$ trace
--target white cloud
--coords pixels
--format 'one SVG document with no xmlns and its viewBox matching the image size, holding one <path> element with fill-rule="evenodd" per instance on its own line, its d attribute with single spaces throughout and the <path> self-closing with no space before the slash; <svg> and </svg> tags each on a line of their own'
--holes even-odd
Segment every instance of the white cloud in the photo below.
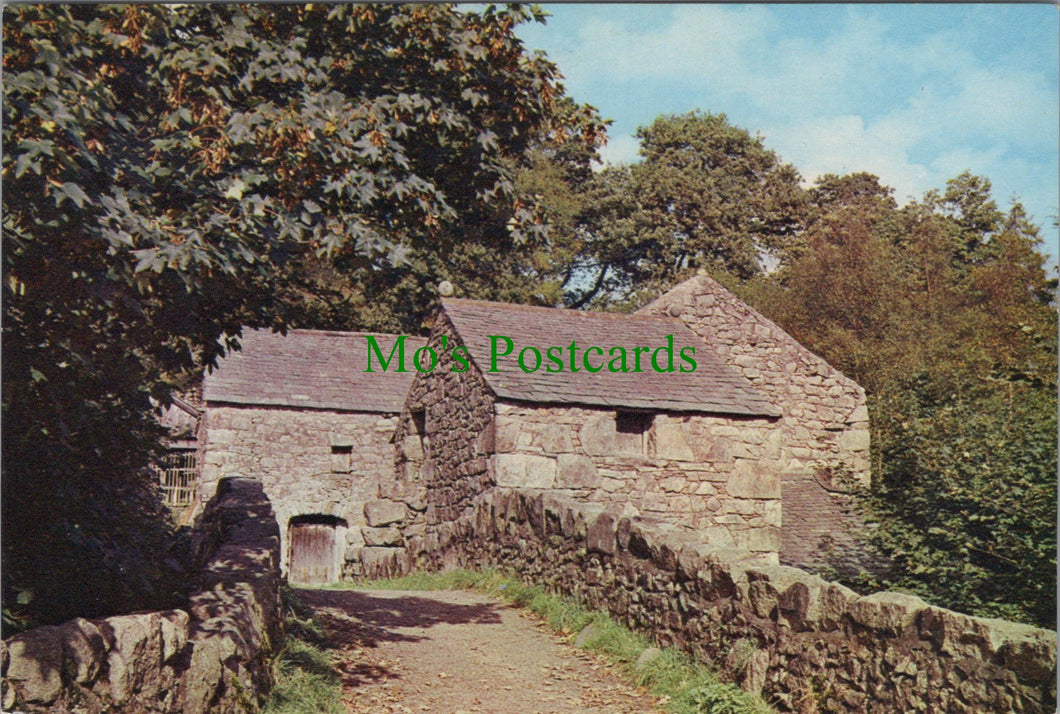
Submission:
<svg viewBox="0 0 1060 714">
<path fill-rule="evenodd" d="M 633 135 L 627 135 L 610 136 L 607 145 L 600 150 L 601 158 L 605 164 L 632 163 L 639 160 L 639 142 Z"/>
<path fill-rule="evenodd" d="M 764 134 L 767 144 L 810 180 L 824 173 L 873 172 L 894 189 L 897 198 L 917 197 L 966 169 L 990 177 L 1002 206 L 1017 192 L 1040 223 L 1056 212 L 1057 170 L 1060 118 L 1055 72 L 1047 56 L 1039 66 L 1026 61 L 1027 53 L 978 54 L 977 34 L 993 32 L 982 16 L 943 27 L 936 12 L 937 29 L 920 26 L 914 10 L 851 5 L 844 13 L 809 5 L 795 13 L 764 5 L 690 5 L 657 7 L 610 5 L 582 12 L 576 40 L 549 52 L 567 77 L 571 95 L 594 104 L 616 122 L 603 158 L 612 162 L 637 160 L 634 126 L 648 124 L 659 114 L 700 109 L 726 113 L 733 123 Z"/>
<path fill-rule="evenodd" d="M 875 174 L 895 190 L 895 198 L 902 202 L 911 197 L 917 197 L 933 185 L 934 171 L 910 158 L 908 148 L 893 140 L 894 126 L 882 127 L 866 126 L 863 119 L 855 114 L 831 117 L 814 118 L 798 125 L 779 126 L 765 132 L 766 142 L 770 146 L 783 147 L 779 153 L 798 168 L 806 181 L 811 183 L 826 173 L 842 174 L 863 171 Z"/>
<path fill-rule="evenodd" d="M 773 30 L 777 26 L 767 8 L 759 6 L 737 8 L 708 5 L 674 6 L 672 22 L 663 30 L 647 31 L 625 27 L 606 17 L 586 24 L 579 33 L 580 47 L 568 60 L 606 73 L 640 80 L 672 76 L 676 73 L 714 73 L 731 67 L 760 42 L 764 34 Z M 600 65 L 600 57 L 606 57 L 606 65 Z"/>
</svg>

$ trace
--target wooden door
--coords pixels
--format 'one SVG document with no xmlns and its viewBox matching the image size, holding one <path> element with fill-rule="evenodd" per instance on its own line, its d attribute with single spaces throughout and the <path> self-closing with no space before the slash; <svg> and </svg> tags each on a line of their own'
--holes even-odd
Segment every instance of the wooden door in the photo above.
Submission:
<svg viewBox="0 0 1060 714">
<path fill-rule="evenodd" d="M 332 582 L 338 579 L 335 570 L 335 546 L 336 528 L 332 524 L 310 523 L 292 523 L 289 532 L 289 580 L 294 583 L 309 584 L 318 584 Z"/>
</svg>

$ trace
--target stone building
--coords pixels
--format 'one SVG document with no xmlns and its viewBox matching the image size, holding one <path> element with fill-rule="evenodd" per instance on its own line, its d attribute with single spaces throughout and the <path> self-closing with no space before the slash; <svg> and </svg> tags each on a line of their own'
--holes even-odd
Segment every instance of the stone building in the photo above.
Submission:
<svg viewBox="0 0 1060 714">
<path fill-rule="evenodd" d="M 853 529 L 860 523 L 846 511 L 844 477 L 866 485 L 869 478 L 869 421 L 864 390 L 708 276 L 699 275 L 679 285 L 640 310 L 637 314 L 676 317 L 701 338 L 710 350 L 749 380 L 782 413 L 777 425 L 783 437 L 781 484 L 783 511 L 780 562 L 785 565 L 812 566 L 826 556 L 829 548 L 837 548 L 849 555 Z"/>
<path fill-rule="evenodd" d="M 221 476 L 244 475 L 261 479 L 280 519 L 285 569 L 294 580 L 331 580 L 414 554 L 403 547 L 472 512 L 476 498 L 497 486 L 548 490 L 624 513 L 657 518 L 704 533 L 717 546 L 775 555 L 781 563 L 809 567 L 821 564 L 832 545 L 847 550 L 857 520 L 845 511 L 843 476 L 864 482 L 868 477 L 868 419 L 863 390 L 712 280 L 701 275 L 683 283 L 631 316 L 453 299 L 443 300 L 429 340 L 378 334 L 377 364 L 403 338 L 404 373 L 394 363 L 367 374 L 368 335 L 295 329 L 284 335 L 245 330 L 242 352 L 231 353 L 205 381 L 199 430 L 202 498 L 209 498 Z M 412 354 L 426 343 L 433 352 L 421 372 L 413 368 Z"/>
<path fill-rule="evenodd" d="M 416 534 L 469 513 L 477 496 L 496 486 L 546 489 L 621 512 L 652 516 L 704 532 L 720 546 L 775 554 L 780 547 L 781 475 L 786 462 L 778 409 L 748 379 L 717 357 L 679 320 L 670 317 L 615 315 L 452 299 L 444 300 L 427 345 L 440 353 L 436 368 L 415 376 L 395 439 L 398 449 L 398 475 L 392 489 L 398 496 L 418 491 L 428 504 L 424 514 L 408 523 Z M 493 336 L 510 337 L 513 350 L 494 364 L 491 350 L 502 351 L 507 345 Z M 524 371 L 517 362 L 522 352 L 526 369 L 538 362 L 531 348 L 538 348 L 543 362 L 535 371 Z M 621 371 L 624 350 L 628 372 Z"/>
<path fill-rule="evenodd" d="M 283 335 L 262 330 L 243 330 L 240 351 L 230 353 L 203 382 L 204 404 L 199 448 L 201 460 L 200 496 L 204 503 L 214 494 L 218 481 L 225 476 L 247 476 L 261 480 L 280 524 L 283 569 L 294 582 L 330 581 L 357 571 L 360 550 L 367 545 L 395 545 L 393 529 L 384 528 L 388 518 L 404 517 L 406 504 L 376 503 L 381 483 L 393 480 L 394 465 L 392 438 L 412 375 L 408 372 L 382 371 L 365 372 L 369 354 L 368 334 L 294 329 Z M 383 357 L 389 356 L 397 338 L 393 335 L 373 335 Z M 425 342 L 418 338 L 404 338 L 404 349 L 411 353 Z"/>
<path fill-rule="evenodd" d="M 845 528 L 856 521 L 845 511 L 839 474 L 863 480 L 868 476 L 868 427 L 864 391 L 709 278 L 699 277 L 684 283 L 634 315 L 605 314 L 452 299 L 444 300 L 428 344 L 440 354 L 436 367 L 415 377 L 396 433 L 398 477 L 380 494 L 426 501 L 425 513 L 410 513 L 404 532 L 414 537 L 470 512 L 476 497 L 494 487 L 540 488 L 601 505 L 618 512 L 653 517 L 701 532 L 719 546 L 779 555 L 782 562 L 807 566 L 819 563 L 831 541 L 846 547 Z M 675 371 L 658 371 L 650 361 L 661 346 L 672 349 Z M 627 351 L 629 372 L 610 372 L 610 362 L 619 346 Z M 695 371 L 679 357 L 686 348 L 694 348 Z M 386 559 L 386 548 L 366 549 L 365 558 Z M 642 347 L 640 372 L 633 371 L 636 347 Z M 661 368 L 670 368 L 668 349 L 662 350 Z"/>
</svg>

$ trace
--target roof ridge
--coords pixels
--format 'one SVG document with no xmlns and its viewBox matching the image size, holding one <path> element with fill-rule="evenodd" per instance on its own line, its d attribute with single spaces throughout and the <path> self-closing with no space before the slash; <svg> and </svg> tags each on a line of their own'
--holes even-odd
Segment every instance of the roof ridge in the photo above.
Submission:
<svg viewBox="0 0 1060 714">
<path fill-rule="evenodd" d="M 400 333 L 394 333 L 370 331 L 359 331 L 329 330 L 313 328 L 289 328 L 286 333 L 273 330 L 270 328 L 256 328 L 243 326 L 240 330 L 244 331 L 248 330 L 256 332 L 264 332 L 270 335 L 274 335 L 284 337 L 292 333 L 307 334 L 314 334 L 334 336 L 347 336 L 351 337 L 362 336 L 391 337 L 400 337 L 402 336 L 414 339 L 418 339 L 426 341 L 426 337 L 418 335 L 412 335 Z"/>
<path fill-rule="evenodd" d="M 583 310 L 566 307 L 553 307 L 463 298 L 442 298 L 443 307 L 457 303 L 463 303 L 472 305 L 493 307 L 515 311 L 559 312 L 564 314 L 611 319 L 632 319 L 658 321 L 683 322 L 671 317 L 659 315 L 632 313 L 606 312 L 594 310 Z"/>
</svg>

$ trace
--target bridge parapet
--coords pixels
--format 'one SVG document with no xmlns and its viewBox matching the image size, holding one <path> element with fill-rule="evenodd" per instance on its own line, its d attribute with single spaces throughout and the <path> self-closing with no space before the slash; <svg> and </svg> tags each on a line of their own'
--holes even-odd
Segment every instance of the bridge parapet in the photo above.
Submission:
<svg viewBox="0 0 1060 714">
<path fill-rule="evenodd" d="M 608 613 L 625 624 L 719 667 L 748 690 L 759 692 L 780 710 L 882 712 L 926 710 L 1036 712 L 1055 710 L 1056 632 L 1010 622 L 969 616 L 930 605 L 917 597 L 887 591 L 865 596 L 795 568 L 776 565 L 775 555 L 719 549 L 699 540 L 694 531 L 639 517 L 624 517 L 598 504 L 585 504 L 543 490 L 497 489 L 480 497 L 473 514 L 442 525 L 412 543 L 404 555 L 379 561 L 376 572 L 393 575 L 411 568 L 500 567 Z"/>
<path fill-rule="evenodd" d="M 258 481 L 244 477 L 222 479 L 216 496 L 207 504 L 194 532 L 197 587 L 185 609 L 138 613 L 91 620 L 79 618 L 54 626 L 40 627 L 12 637 L 2 643 L 3 710 L 82 712 L 110 711 L 212 713 L 254 711 L 271 678 L 270 659 L 282 642 L 283 628 L 280 596 L 279 531 L 270 503 Z"/>
</svg>

